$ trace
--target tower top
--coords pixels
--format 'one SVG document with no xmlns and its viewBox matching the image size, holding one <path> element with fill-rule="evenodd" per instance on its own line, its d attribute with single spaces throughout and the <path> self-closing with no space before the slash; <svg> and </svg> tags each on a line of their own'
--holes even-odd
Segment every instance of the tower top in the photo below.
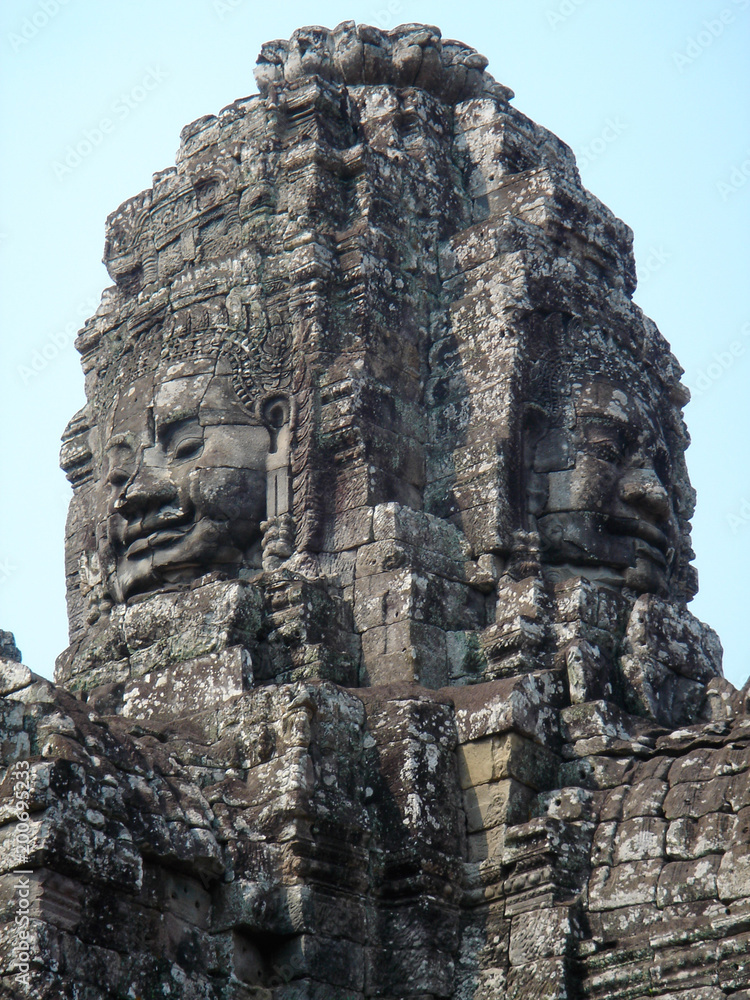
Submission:
<svg viewBox="0 0 750 1000">
<path fill-rule="evenodd" d="M 443 39 L 438 27 L 425 24 L 404 24 L 388 31 L 346 20 L 332 30 L 317 26 L 304 27 L 295 31 L 289 40 L 276 40 L 262 45 L 255 76 L 261 95 L 266 96 L 277 86 L 305 78 L 316 77 L 352 87 L 388 85 L 400 88 L 416 87 L 429 92 L 451 105 L 483 94 L 507 101 L 513 97 L 512 91 L 496 82 L 486 71 L 488 60 L 473 48 L 454 39 Z"/>
</svg>

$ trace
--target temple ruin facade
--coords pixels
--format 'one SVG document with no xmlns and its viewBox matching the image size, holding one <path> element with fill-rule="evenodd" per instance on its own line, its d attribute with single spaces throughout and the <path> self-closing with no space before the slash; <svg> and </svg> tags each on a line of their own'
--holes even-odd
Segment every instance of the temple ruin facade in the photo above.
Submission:
<svg viewBox="0 0 750 1000">
<path fill-rule="evenodd" d="M 750 687 L 739 692 L 723 678 L 719 637 L 688 610 L 698 586 L 689 533 L 695 498 L 686 470 L 683 373 L 664 338 L 636 304 L 632 231 L 582 185 L 571 148 L 517 110 L 478 52 L 424 24 L 384 31 L 346 21 L 333 30 L 306 27 L 261 49 L 256 93 L 183 128 L 176 162 L 107 219 L 104 260 L 113 283 L 78 336 L 88 400 L 64 433 L 61 460 L 73 490 L 65 540 L 70 639 L 51 684 L 26 668 L 9 632 L 0 643 L 2 908 L 0 997 L 84 1000 L 612 1000 L 750 1000 Z"/>
</svg>

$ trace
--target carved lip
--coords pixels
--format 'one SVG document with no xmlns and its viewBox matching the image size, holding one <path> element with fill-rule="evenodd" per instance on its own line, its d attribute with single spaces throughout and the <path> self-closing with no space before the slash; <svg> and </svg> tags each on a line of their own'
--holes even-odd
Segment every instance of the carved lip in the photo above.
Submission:
<svg viewBox="0 0 750 1000">
<path fill-rule="evenodd" d="M 125 557 L 129 559 L 140 558 L 149 552 L 155 549 L 168 546 L 184 538 L 190 529 L 190 525 L 180 529 L 166 529 L 155 531 L 147 536 L 140 536 L 125 550 Z"/>
<path fill-rule="evenodd" d="M 645 543 L 646 554 L 666 564 L 666 557 L 671 547 L 670 542 L 666 534 L 653 523 L 640 519 L 630 519 L 611 517 L 608 523 L 609 529 L 615 534 L 633 537 L 638 542 Z"/>
<path fill-rule="evenodd" d="M 147 514 L 143 518 L 126 523 L 121 537 L 125 556 L 129 558 L 137 558 L 155 548 L 166 546 L 176 542 L 194 525 L 190 513 L 176 506 L 164 506 L 157 511 Z"/>
<path fill-rule="evenodd" d="M 667 552 L 667 548 L 663 551 L 646 541 L 639 536 L 636 540 L 635 552 L 637 556 L 644 556 L 664 569 L 668 569 Z"/>
</svg>

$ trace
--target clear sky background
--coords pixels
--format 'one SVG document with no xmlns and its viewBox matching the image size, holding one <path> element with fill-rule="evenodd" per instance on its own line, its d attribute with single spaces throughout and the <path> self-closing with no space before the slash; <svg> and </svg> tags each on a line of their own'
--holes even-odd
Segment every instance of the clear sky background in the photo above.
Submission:
<svg viewBox="0 0 750 1000">
<path fill-rule="evenodd" d="M 486 54 L 492 76 L 515 90 L 517 108 L 564 139 L 577 154 L 584 184 L 634 229 L 639 285 L 635 298 L 671 343 L 695 397 L 685 412 L 693 442 L 687 457 L 699 504 L 692 530 L 702 588 L 691 610 L 718 630 L 725 647 L 725 675 L 739 687 L 750 674 L 748 571 L 750 564 L 750 400 L 746 389 L 750 372 L 750 0 L 463 0 L 459 3 L 421 0 L 353 0 L 349 2 L 224 0 L 3 0 L 0 16 L 0 72 L 4 147 L 0 164 L 0 304 L 2 432 L 0 508 L 0 627 L 14 632 L 27 664 L 47 677 L 67 641 L 63 565 L 64 522 L 70 490 L 57 466 L 60 435 L 69 417 L 84 403 L 83 380 L 72 339 L 110 281 L 101 263 L 105 219 L 120 203 L 151 184 L 151 174 L 172 164 L 182 126 L 256 91 L 252 72 L 260 45 L 310 23 L 332 27 L 346 18 L 387 28 L 409 21 L 426 21 Z M 83 140 L 86 156 L 65 158 Z"/>
</svg>

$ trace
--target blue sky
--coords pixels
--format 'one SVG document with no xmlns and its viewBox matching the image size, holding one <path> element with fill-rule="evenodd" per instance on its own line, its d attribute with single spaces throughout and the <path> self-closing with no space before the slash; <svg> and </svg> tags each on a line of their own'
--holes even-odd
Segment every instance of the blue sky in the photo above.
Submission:
<svg viewBox="0 0 750 1000">
<path fill-rule="evenodd" d="M 698 500 L 693 535 L 702 588 L 691 609 L 719 631 L 725 646 L 725 674 L 738 686 L 750 675 L 750 632 L 745 621 L 750 550 L 750 469 L 747 440 L 750 423 L 750 305 L 747 294 L 750 257 L 750 0 L 495 0 L 489 4 L 380 0 L 262 4 L 245 0 L 7 0 L 0 11 L 0 64 L 4 154 L 1 161 L 0 244 L 3 430 L 0 501 L 0 627 L 14 631 L 28 665 L 48 677 L 67 640 L 63 572 L 64 521 L 70 488 L 57 468 L 59 437 L 68 419 L 84 402 L 83 381 L 72 338 L 109 282 L 101 262 L 105 218 L 125 199 L 150 185 L 153 173 L 173 163 L 181 126 L 256 90 L 252 70 L 261 44 L 306 24 L 334 25 L 345 18 L 388 28 L 407 21 L 425 21 L 483 51 L 495 78 L 515 89 L 516 107 L 563 138 L 577 152 L 584 184 L 634 229 L 639 278 L 636 300 L 670 341 L 695 397 L 685 412 L 693 442 L 687 457 Z M 80 143 L 84 156 L 69 155 Z"/>
</svg>

